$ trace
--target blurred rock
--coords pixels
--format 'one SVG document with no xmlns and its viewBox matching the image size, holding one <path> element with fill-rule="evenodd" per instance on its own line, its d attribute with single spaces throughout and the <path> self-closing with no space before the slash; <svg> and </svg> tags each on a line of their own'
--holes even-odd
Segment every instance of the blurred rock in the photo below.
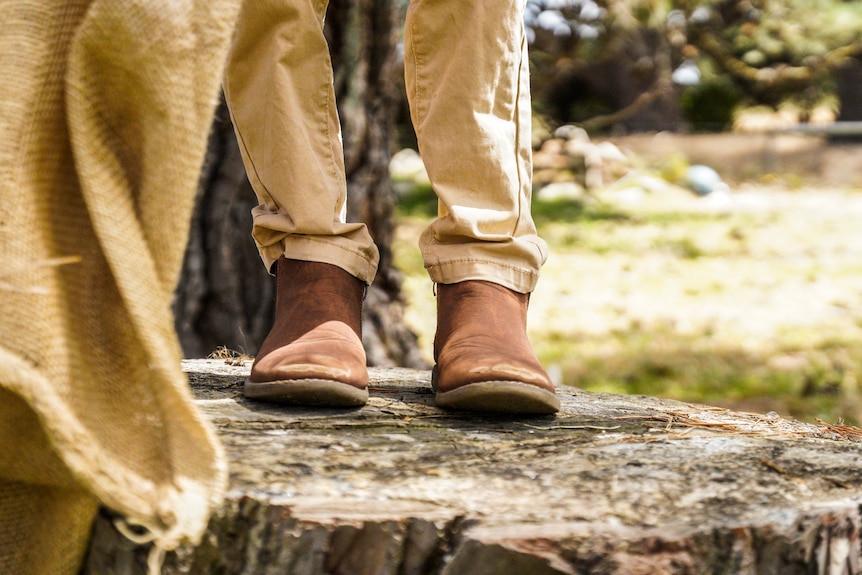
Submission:
<svg viewBox="0 0 862 575">
<path fill-rule="evenodd" d="M 647 189 L 636 185 L 632 185 L 617 189 L 607 190 L 601 194 L 602 200 L 609 202 L 616 205 L 626 206 L 630 206 L 639 204 L 645 200 L 647 196 Z"/>
<path fill-rule="evenodd" d="M 621 164 L 629 164 L 630 162 L 629 158 L 614 144 L 608 141 L 604 141 L 596 145 L 597 150 L 603 162 L 617 162 Z"/>
<path fill-rule="evenodd" d="M 710 210 L 714 212 L 724 213 L 728 213 L 733 210 L 735 204 L 734 197 L 731 193 L 729 186 L 723 182 L 719 182 L 713 189 L 713 190 L 704 200 Z"/>
<path fill-rule="evenodd" d="M 566 140 L 575 140 L 585 142 L 590 142 L 590 138 L 586 130 L 581 127 L 569 124 L 558 127 L 554 132 L 554 137 Z"/>
<path fill-rule="evenodd" d="M 556 181 L 558 176 L 562 172 L 559 170 L 546 168 L 542 169 L 537 169 L 534 165 L 533 180 L 533 189 L 539 189 L 547 185 Z"/>
<path fill-rule="evenodd" d="M 687 197 L 691 196 L 690 192 L 654 175 L 636 170 L 631 170 L 626 175 L 601 192 L 601 200 L 620 205 L 632 205 L 642 202 L 650 195 L 670 197 L 670 196 Z"/>
<path fill-rule="evenodd" d="M 395 193 L 399 195 L 405 195 L 413 191 L 419 186 L 430 186 L 430 181 L 422 159 L 416 150 L 406 148 L 394 154 L 389 165 L 389 171 Z"/>
<path fill-rule="evenodd" d="M 573 157 L 586 157 L 596 146 L 588 139 L 573 138 L 567 141 L 565 145 L 565 153 Z"/>
<path fill-rule="evenodd" d="M 722 181 L 721 177 L 715 169 L 705 165 L 697 164 L 689 167 L 686 172 L 683 180 L 686 187 L 692 190 L 699 195 L 704 196 L 711 194 Z"/>
<path fill-rule="evenodd" d="M 390 174 L 393 178 L 420 181 L 423 183 L 429 183 L 427 172 L 425 168 L 424 163 L 419 154 L 414 149 L 406 148 L 394 154 L 391 159 L 389 167 Z"/>
<path fill-rule="evenodd" d="M 554 138 L 544 141 L 539 150 L 535 151 L 533 155 L 533 163 L 534 169 L 554 169 L 558 170 L 567 169 L 572 166 L 572 160 L 564 151 L 565 140 Z"/>
<path fill-rule="evenodd" d="M 561 199 L 576 200 L 585 198 L 585 192 L 584 187 L 575 182 L 554 182 L 542 187 L 539 193 L 541 200 L 557 200 Z"/>
<path fill-rule="evenodd" d="M 565 142 L 563 139 L 557 138 L 552 138 L 543 142 L 541 146 L 539 151 L 548 154 L 562 154 L 564 150 Z"/>
<path fill-rule="evenodd" d="M 628 156 L 614 144 L 610 142 L 592 143 L 588 134 L 583 128 L 573 125 L 564 125 L 555 130 L 552 138 L 543 141 L 533 154 L 534 174 L 534 188 L 539 189 L 552 184 L 566 184 L 551 193 L 572 194 L 574 189 L 570 184 L 575 184 L 581 191 L 601 189 L 609 182 L 615 181 L 629 170 L 632 162 Z"/>
<path fill-rule="evenodd" d="M 653 175 L 637 171 L 631 171 L 614 186 L 620 189 L 627 187 L 637 187 L 642 189 L 647 192 L 655 194 L 682 193 L 680 188 L 661 178 Z"/>
</svg>

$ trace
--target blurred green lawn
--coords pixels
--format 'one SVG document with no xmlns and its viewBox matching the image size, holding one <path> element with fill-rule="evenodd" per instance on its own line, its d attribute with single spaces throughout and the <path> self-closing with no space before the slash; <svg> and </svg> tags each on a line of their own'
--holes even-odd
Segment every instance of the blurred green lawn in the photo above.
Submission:
<svg viewBox="0 0 862 575">
<path fill-rule="evenodd" d="M 534 214 L 542 236 L 548 241 L 551 255 L 531 302 L 529 326 L 531 340 L 548 371 L 558 382 L 590 390 L 653 395 L 759 412 L 773 411 L 807 421 L 861 423 L 862 405 L 859 398 L 862 352 L 862 193 L 845 190 L 744 184 L 723 198 L 701 197 L 676 189 L 660 193 L 633 193 L 608 190 L 589 200 L 534 200 Z M 430 189 L 418 189 L 400 201 L 395 249 L 396 264 L 405 274 L 404 293 L 408 301 L 407 320 L 416 331 L 429 360 L 435 321 L 435 300 L 415 242 L 437 206 Z"/>
</svg>

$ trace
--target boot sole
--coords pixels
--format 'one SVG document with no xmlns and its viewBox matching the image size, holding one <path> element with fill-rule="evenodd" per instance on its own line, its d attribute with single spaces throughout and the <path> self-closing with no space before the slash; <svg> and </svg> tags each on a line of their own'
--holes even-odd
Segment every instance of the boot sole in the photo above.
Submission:
<svg viewBox="0 0 862 575">
<path fill-rule="evenodd" d="M 256 382 L 246 379 L 244 383 L 244 395 L 247 399 L 298 406 L 321 407 L 360 407 L 366 405 L 368 398 L 368 389 L 359 389 L 351 385 L 336 381 L 321 379 L 308 379 L 288 380 L 269 382 Z"/>
<path fill-rule="evenodd" d="M 448 392 L 437 392 L 435 398 L 438 406 L 445 409 L 504 414 L 547 415 L 554 414 L 560 410 L 560 402 L 554 393 L 530 384 L 513 381 L 488 381 L 468 384 Z"/>
</svg>

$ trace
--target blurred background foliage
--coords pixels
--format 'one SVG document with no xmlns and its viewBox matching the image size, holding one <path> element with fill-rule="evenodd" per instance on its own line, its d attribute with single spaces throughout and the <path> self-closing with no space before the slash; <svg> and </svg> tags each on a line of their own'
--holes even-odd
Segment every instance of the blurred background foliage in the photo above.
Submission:
<svg viewBox="0 0 862 575">
<path fill-rule="evenodd" d="M 837 0 L 529 0 L 525 17 L 531 49 L 535 110 L 551 124 L 579 123 L 592 133 L 655 130 L 719 131 L 731 127 L 735 110 L 755 105 L 775 107 L 792 103 L 801 122 L 807 122 L 816 106 L 827 106 L 838 112 L 837 90 L 841 70 L 862 56 L 862 2 Z"/>
</svg>

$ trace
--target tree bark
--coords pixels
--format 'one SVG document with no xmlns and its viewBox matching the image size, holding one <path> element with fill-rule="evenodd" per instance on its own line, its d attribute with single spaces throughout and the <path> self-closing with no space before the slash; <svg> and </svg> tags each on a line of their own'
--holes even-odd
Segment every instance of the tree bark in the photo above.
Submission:
<svg viewBox="0 0 862 575">
<path fill-rule="evenodd" d="M 246 175 L 227 107 L 223 100 L 216 112 L 204 166 L 202 170 L 183 268 L 175 291 L 173 307 L 176 328 L 185 357 L 206 357 L 221 347 L 240 353 L 254 355 L 271 326 L 274 309 L 275 283 L 262 264 L 251 235 L 252 220 L 251 209 L 257 202 Z"/>
<path fill-rule="evenodd" d="M 793 574 L 856 575 L 862 568 L 860 541 L 862 485 L 862 430 L 850 427 L 805 424 L 773 415 L 756 415 L 647 397 L 589 393 L 570 388 L 558 388 L 563 408 L 559 416 L 527 419 L 448 413 L 436 409 L 429 387 L 430 372 L 400 369 L 372 369 L 371 399 L 365 408 L 349 411 L 290 408 L 247 402 L 239 391 L 249 365 L 233 366 L 214 361 L 193 361 L 185 364 L 201 408 L 218 430 L 231 464 L 231 490 L 200 545 L 169 554 L 163 573 L 241 575 L 287 573 L 298 575 L 598 575 Z M 106 514 L 98 520 L 85 575 L 143 575 L 147 550 L 122 539 Z"/>
<path fill-rule="evenodd" d="M 325 29 L 330 43 L 339 107 L 343 128 L 348 187 L 349 220 L 366 222 L 381 252 L 381 266 L 364 305 L 363 337 L 370 365 L 422 366 L 425 362 L 418 351 L 416 336 L 404 325 L 400 275 L 393 265 L 391 245 L 395 223 L 393 217 L 394 198 L 389 181 L 388 170 L 395 118 L 402 95 L 393 79 L 398 75 L 396 53 L 399 8 L 393 0 L 332 0 Z M 218 110 L 210 142 L 209 156 L 203 171 L 184 267 L 176 292 L 174 307 L 176 323 L 185 357 L 204 357 L 221 347 L 253 356 L 271 326 L 274 305 L 274 281 L 262 267 L 251 237 L 251 209 L 256 202 L 243 167 L 226 107 L 222 105 Z"/>
</svg>

